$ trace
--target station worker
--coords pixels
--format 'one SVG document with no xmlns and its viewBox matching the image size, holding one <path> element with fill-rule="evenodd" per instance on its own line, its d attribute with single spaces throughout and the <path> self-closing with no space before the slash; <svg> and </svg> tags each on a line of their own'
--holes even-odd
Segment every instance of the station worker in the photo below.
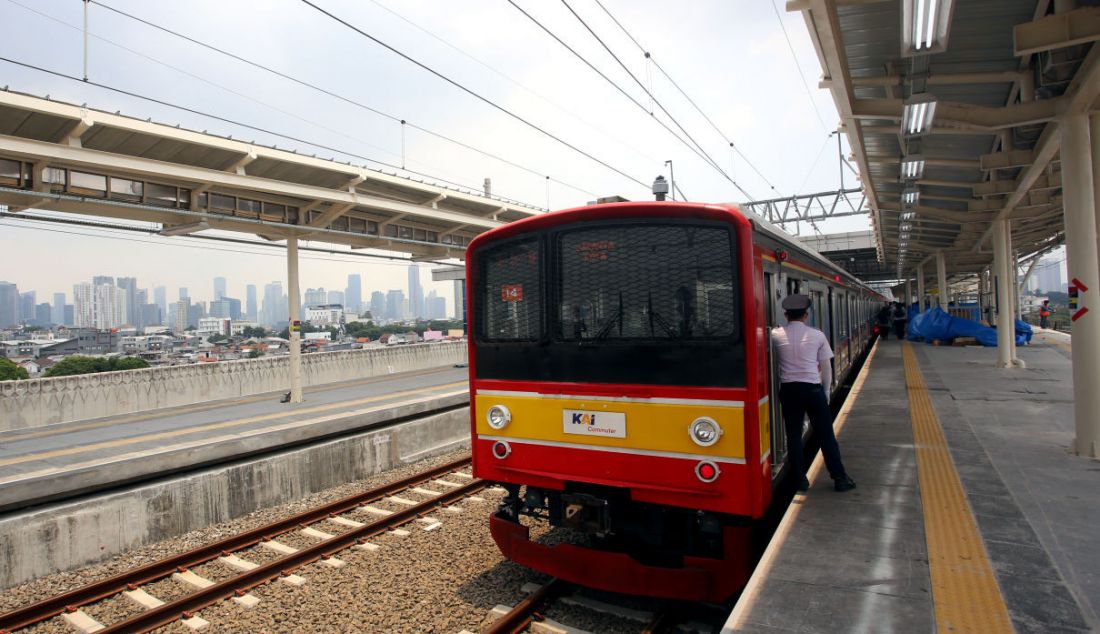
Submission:
<svg viewBox="0 0 1100 634">
<path fill-rule="evenodd" d="M 779 394 L 788 442 L 788 452 L 791 470 L 801 492 L 808 489 L 803 453 L 802 434 L 804 417 L 808 414 L 815 435 L 819 440 L 827 469 L 834 481 L 835 490 L 841 492 L 855 488 L 855 484 L 844 470 L 838 445 L 833 431 L 827 391 L 832 382 L 832 370 L 830 361 L 834 356 L 826 337 L 821 331 L 805 325 L 812 300 L 807 295 L 795 294 L 787 297 L 781 302 L 788 325 L 772 329 L 773 350 L 778 360 L 781 387 Z"/>
</svg>

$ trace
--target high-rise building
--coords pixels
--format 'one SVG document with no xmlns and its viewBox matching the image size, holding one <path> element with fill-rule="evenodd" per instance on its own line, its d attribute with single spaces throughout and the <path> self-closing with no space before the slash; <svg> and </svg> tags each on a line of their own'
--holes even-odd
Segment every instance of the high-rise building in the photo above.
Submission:
<svg viewBox="0 0 1100 634">
<path fill-rule="evenodd" d="M 386 296 L 386 306 L 385 315 L 387 319 L 396 320 L 401 320 L 405 318 L 406 299 L 403 291 L 399 290 L 390 290 Z"/>
<path fill-rule="evenodd" d="M 36 306 L 36 313 L 34 321 L 36 325 L 44 327 L 48 326 L 51 322 L 51 305 L 48 303 L 41 303 Z"/>
<path fill-rule="evenodd" d="M 305 290 L 304 307 L 309 307 L 323 305 L 329 302 L 327 293 L 323 287 L 315 289 L 311 288 Z"/>
<path fill-rule="evenodd" d="M 1053 259 L 1045 259 L 1038 264 L 1033 274 L 1034 286 L 1035 289 L 1044 293 L 1057 292 L 1065 292 L 1065 286 L 1061 272 L 1061 261 Z"/>
<path fill-rule="evenodd" d="M 166 287 L 162 286 L 156 286 L 154 289 L 154 298 L 153 303 L 157 305 L 161 315 L 161 320 L 165 320 L 168 314 L 168 309 Z"/>
<path fill-rule="evenodd" d="M 95 298 L 94 285 L 86 282 L 78 283 L 73 285 L 74 307 L 74 319 L 71 325 L 78 327 L 94 327 L 95 319 L 95 309 L 94 311 Z"/>
<path fill-rule="evenodd" d="M 60 325 L 68 325 L 65 319 L 65 304 L 66 297 L 64 293 L 53 293 L 53 303 L 51 309 L 51 316 L 50 320 L 53 324 Z"/>
<path fill-rule="evenodd" d="M 210 303 L 209 317 L 213 317 L 238 321 L 242 319 L 240 300 L 234 298 L 225 297 Z"/>
<path fill-rule="evenodd" d="M 181 297 L 179 301 L 175 304 L 175 329 L 177 332 L 181 332 L 185 330 L 189 324 L 190 300 L 186 297 Z"/>
<path fill-rule="evenodd" d="M 34 321 L 36 314 L 36 303 L 37 305 L 36 291 L 27 291 L 20 294 L 20 319 L 25 322 L 30 321 Z"/>
<path fill-rule="evenodd" d="M 286 296 L 284 295 L 281 282 L 276 281 L 265 285 L 260 320 L 261 325 L 272 326 L 288 321 L 289 312 L 286 305 Z"/>
<path fill-rule="evenodd" d="M 17 285 L 13 283 L 5 282 L 0 281 L 0 328 L 17 325 L 20 320 L 20 296 Z"/>
<path fill-rule="evenodd" d="M 349 274 L 347 286 L 345 290 L 344 304 L 347 309 L 358 312 L 362 309 L 362 291 L 361 276 L 358 274 Z"/>
<path fill-rule="evenodd" d="M 376 291 L 371 294 L 370 309 L 374 320 L 380 320 L 385 318 L 386 295 L 380 291 Z"/>
<path fill-rule="evenodd" d="M 414 318 L 422 317 L 424 313 L 424 305 L 423 307 L 424 295 L 421 285 L 419 264 L 413 263 L 408 266 L 408 278 L 409 294 L 408 296 L 410 316 Z"/>
<path fill-rule="evenodd" d="M 115 280 L 113 276 L 94 276 L 93 279 L 92 284 L 97 286 L 105 284 L 110 285 L 115 285 Z"/>
<path fill-rule="evenodd" d="M 120 323 L 124 324 L 128 324 L 140 327 L 137 321 L 140 317 L 140 310 L 138 300 L 138 291 L 136 278 L 132 277 L 118 277 L 116 285 L 126 291 L 127 295 L 124 307 L 124 314 Z"/>
<path fill-rule="evenodd" d="M 258 317 L 257 304 L 257 287 L 253 283 L 246 286 L 246 320 L 256 322 Z"/>
<path fill-rule="evenodd" d="M 215 277 L 213 281 L 214 287 L 213 300 L 216 301 L 221 299 L 226 296 L 226 278 L 222 277 Z"/>
<path fill-rule="evenodd" d="M 345 294 L 340 291 L 333 290 L 327 292 L 327 304 L 331 305 L 336 304 L 343 306 L 345 306 Z"/>
<path fill-rule="evenodd" d="M 185 299 L 189 298 L 188 290 L 187 287 L 179 287 L 178 292 L 178 299 Z"/>
<path fill-rule="evenodd" d="M 425 318 L 432 320 L 441 320 L 446 318 L 446 302 L 444 297 L 438 296 L 435 290 L 429 292 L 425 302 Z"/>
<path fill-rule="evenodd" d="M 75 322 L 75 308 L 74 304 L 66 304 L 64 309 L 64 313 L 63 324 L 67 326 L 72 326 Z"/>
<path fill-rule="evenodd" d="M 151 304 L 147 303 L 142 306 L 142 318 L 141 322 L 145 328 L 146 327 L 156 325 L 162 325 L 163 318 L 159 308 L 156 304 Z"/>
<path fill-rule="evenodd" d="M 139 329 L 156 322 L 146 322 L 145 319 L 146 314 L 145 307 L 148 303 L 148 289 L 136 289 L 135 298 L 131 303 L 132 311 L 130 317 L 130 323 Z"/>
</svg>

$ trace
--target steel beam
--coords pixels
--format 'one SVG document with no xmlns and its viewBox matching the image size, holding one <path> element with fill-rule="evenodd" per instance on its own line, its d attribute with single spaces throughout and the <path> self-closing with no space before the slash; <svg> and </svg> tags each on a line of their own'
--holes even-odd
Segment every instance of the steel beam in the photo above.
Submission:
<svg viewBox="0 0 1100 634">
<path fill-rule="evenodd" d="M 1092 7 L 1084 7 L 1075 10 L 1059 13 L 1026 23 L 1016 25 L 1013 30 L 1014 50 L 1016 56 L 1023 56 L 1060 48 L 1092 42 L 1100 40 L 1100 8 Z"/>
</svg>

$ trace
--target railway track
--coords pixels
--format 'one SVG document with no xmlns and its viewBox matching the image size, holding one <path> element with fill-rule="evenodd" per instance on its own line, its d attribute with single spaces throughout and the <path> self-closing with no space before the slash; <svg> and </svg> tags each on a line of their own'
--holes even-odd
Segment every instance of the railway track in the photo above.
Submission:
<svg viewBox="0 0 1100 634">
<path fill-rule="evenodd" d="M 508 611 L 500 615 L 482 634 L 517 634 L 540 631 L 536 626 L 546 620 L 544 614 L 554 602 L 560 599 L 567 599 L 578 587 L 558 579 L 554 579 L 529 593 L 527 597 Z M 663 602 L 656 611 L 649 614 L 649 618 L 638 631 L 642 634 L 657 634 L 670 631 L 675 625 L 679 616 L 676 604 Z M 558 623 L 547 623 L 546 631 L 554 632 L 567 631 L 583 631 Z M 617 607 L 596 601 L 577 604 L 601 611 Z"/>
<path fill-rule="evenodd" d="M 247 591 L 278 578 L 292 584 L 302 582 L 293 571 L 318 560 L 337 566 L 343 564 L 334 555 L 353 546 L 369 550 L 375 548 L 367 539 L 420 519 L 430 529 L 439 526 L 428 517 L 431 512 L 468 498 L 489 485 L 464 472 L 471 460 L 465 457 L 410 476 L 217 541 L 19 608 L 0 616 L 0 633 L 10 632 L 60 616 L 80 632 L 147 632 L 180 620 L 195 629 L 206 625 L 194 612 L 223 600 L 232 599 L 248 607 L 259 601 Z M 100 624 L 80 608 L 122 594 L 142 607 L 142 611 L 118 623 Z M 194 588 L 193 592 L 171 601 L 161 601 L 141 588 L 170 577 Z M 216 560 L 235 573 L 216 583 L 196 575 L 191 568 Z M 235 554 L 257 545 L 280 554 L 273 560 L 259 565 Z M 278 536 L 296 532 L 320 540 L 309 546 L 298 549 L 278 542 Z M 315 529 L 311 525 L 330 520 L 349 529 L 334 535 Z M 402 509 L 386 510 L 371 505 L 382 500 L 399 502 Z M 343 516 L 358 509 L 371 517 L 370 521 L 359 521 Z M 428 499 L 417 503 L 394 494 L 408 492 Z M 437 489 L 423 488 L 430 483 Z"/>
</svg>

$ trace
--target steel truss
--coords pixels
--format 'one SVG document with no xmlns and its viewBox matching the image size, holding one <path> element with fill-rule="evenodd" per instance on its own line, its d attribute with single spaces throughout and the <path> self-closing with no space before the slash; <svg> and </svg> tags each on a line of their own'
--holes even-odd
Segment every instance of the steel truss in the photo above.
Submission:
<svg viewBox="0 0 1100 634">
<path fill-rule="evenodd" d="M 862 188 L 853 188 L 743 203 L 741 207 L 762 217 L 771 223 L 782 226 L 789 223 L 814 221 L 842 217 L 869 214 L 871 209 L 867 206 L 867 198 Z"/>
</svg>

